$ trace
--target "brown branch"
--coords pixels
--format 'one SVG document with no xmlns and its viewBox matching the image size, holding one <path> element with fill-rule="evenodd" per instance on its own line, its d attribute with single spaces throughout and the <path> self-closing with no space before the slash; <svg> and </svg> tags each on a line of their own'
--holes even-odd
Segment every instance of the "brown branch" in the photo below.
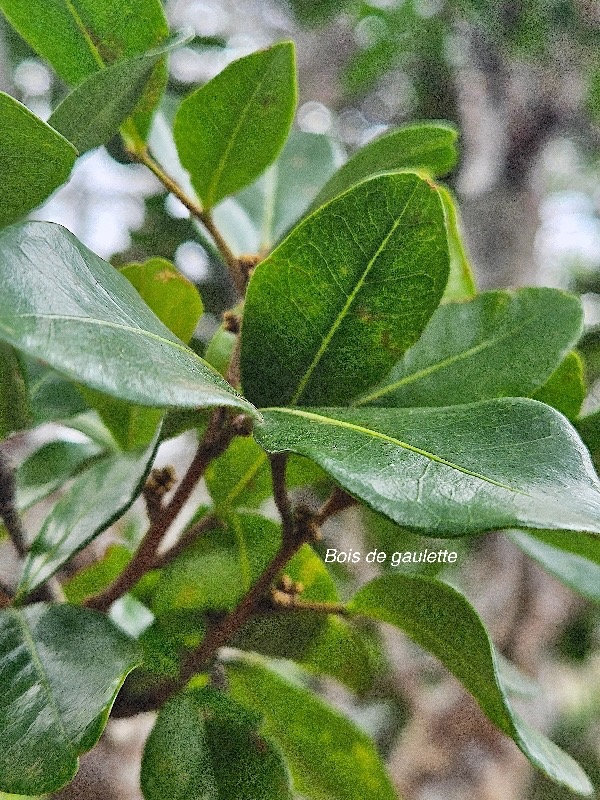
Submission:
<svg viewBox="0 0 600 800">
<path fill-rule="evenodd" d="M 229 269 L 233 283 L 240 296 L 244 295 L 247 281 L 240 265 L 240 261 L 232 251 L 215 224 L 210 211 L 203 209 L 199 203 L 187 195 L 175 180 L 169 176 L 151 156 L 145 147 L 138 150 L 128 149 L 128 153 L 132 159 L 147 166 L 169 192 L 173 194 L 208 231 Z"/>
<path fill-rule="evenodd" d="M 20 557 L 25 557 L 27 550 L 26 537 L 21 520 L 16 508 L 15 498 L 16 490 L 14 472 L 1 452 L 0 454 L 0 516 L 6 528 L 8 535 Z"/>
<path fill-rule="evenodd" d="M 162 554 L 156 557 L 152 568 L 161 568 L 170 563 L 183 552 L 193 543 L 203 536 L 207 532 L 216 528 L 222 527 L 221 521 L 214 514 L 207 514 L 185 531 L 177 542 L 168 550 Z"/>
<path fill-rule="evenodd" d="M 300 597 L 280 590 L 274 590 L 271 594 L 270 600 L 271 608 L 277 612 L 288 612 L 305 611 L 317 613 L 332 614 L 344 616 L 350 616 L 351 613 L 345 605 L 339 603 L 323 602 L 304 600 Z"/>
<path fill-rule="evenodd" d="M 88 599 L 84 605 L 105 612 L 114 601 L 131 589 L 155 564 L 157 550 L 164 536 L 184 506 L 209 463 L 226 449 L 234 434 L 230 426 L 225 426 L 224 409 L 217 409 L 213 415 L 207 431 L 187 471 L 168 504 L 156 515 L 138 549 L 129 563 L 115 581 L 100 594 Z"/>
<path fill-rule="evenodd" d="M 320 526 L 329 518 L 358 503 L 358 501 L 339 487 L 335 487 L 328 498 L 316 513 L 314 519 L 315 523 Z"/>
</svg>

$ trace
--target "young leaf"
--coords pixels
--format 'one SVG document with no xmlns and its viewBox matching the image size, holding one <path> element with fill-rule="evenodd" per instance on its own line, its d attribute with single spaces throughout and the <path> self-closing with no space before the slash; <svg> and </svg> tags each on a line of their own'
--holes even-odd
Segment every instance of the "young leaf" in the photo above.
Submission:
<svg viewBox="0 0 600 800">
<path fill-rule="evenodd" d="M 280 404 L 344 403 L 384 376 L 405 350 L 417 340 L 442 297 L 448 274 L 448 250 L 442 208 L 436 189 L 416 175 L 409 173 L 382 176 L 363 182 L 303 221 L 266 260 L 257 267 L 250 281 L 243 320 L 241 360 L 242 383 L 252 401 L 264 406 Z"/>
<path fill-rule="evenodd" d="M 152 595 L 151 610 L 158 616 L 180 609 L 208 609 L 231 610 L 248 591 L 278 549 L 280 541 L 280 529 L 278 525 L 260 515 L 232 514 L 223 526 L 207 533 L 164 569 Z"/>
<path fill-rule="evenodd" d="M 529 396 L 548 379 L 577 341 L 581 333 L 583 321 L 581 303 L 576 297 L 555 289 L 529 288 L 515 291 L 493 291 L 484 293 L 469 302 L 447 304 L 437 309 L 419 341 L 411 348 L 380 385 L 356 401 L 356 405 L 370 404 L 387 407 L 444 406 L 479 401 L 496 397 Z"/>
<path fill-rule="evenodd" d="M 532 398 L 545 403 L 557 409 L 571 420 L 575 419 L 578 415 L 586 395 L 586 390 L 584 378 L 584 368 L 582 360 L 577 352 L 571 351 L 564 359 L 543 385 L 533 393 Z"/>
<path fill-rule="evenodd" d="M 133 112 L 144 93 L 156 65 L 172 50 L 186 43 L 186 38 L 177 37 L 177 39 L 142 55 L 120 60 L 105 68 L 91 74 L 68 95 L 53 112 L 48 123 L 73 144 L 80 154 L 106 143 L 116 134 L 120 126 Z"/>
<path fill-rule="evenodd" d="M 68 493 L 61 498 L 47 517 L 41 530 L 33 543 L 25 564 L 18 592 L 20 596 L 25 596 L 55 573 L 65 563 L 124 513 L 138 496 L 151 466 L 157 444 L 157 438 L 150 447 L 141 452 L 109 455 L 88 468 L 77 477 Z"/>
<path fill-rule="evenodd" d="M 433 177 L 441 177 L 450 171 L 456 163 L 457 157 L 456 141 L 458 136 L 456 129 L 446 123 L 421 123 L 405 126 L 384 135 L 370 142 L 359 150 L 336 172 L 319 193 L 311 205 L 312 209 L 319 207 L 363 180 L 378 173 L 402 170 L 421 171 L 429 173 Z"/>
<path fill-rule="evenodd" d="M 423 647 L 435 655 L 461 682 L 474 697 L 490 720 L 513 740 L 531 762 L 555 781 L 582 795 L 593 794 L 593 787 L 584 772 L 574 760 L 539 733 L 530 728 L 511 708 L 501 681 L 495 651 L 484 626 L 474 609 L 460 593 L 445 584 L 424 578 L 399 575 L 388 575 L 373 581 L 362 588 L 349 604 L 350 611 L 397 626 Z"/>
<path fill-rule="evenodd" d="M 260 717 L 249 712 L 226 695 L 211 688 L 181 693 L 161 709 L 144 751 L 141 780 L 144 800 L 233 800 L 292 800 L 287 769 L 277 748 L 258 731 Z"/>
<path fill-rule="evenodd" d="M 79 755 L 92 747 L 100 736 L 115 697 L 125 677 L 138 662 L 137 649 L 128 638 L 115 629 L 104 615 L 66 605 L 50 606 L 39 604 L 20 609 L 6 609 L 0 612 L 0 684 L 3 688 L 0 698 L 0 789 L 6 792 L 31 795 L 56 791 L 71 780 L 77 770 Z"/>
<path fill-rule="evenodd" d="M 465 247 L 461 230 L 461 223 L 456 203 L 450 191 L 445 186 L 439 186 L 438 189 L 444 210 L 448 240 L 450 260 L 450 269 L 448 281 L 442 301 L 447 302 L 471 299 L 477 294 L 475 280 Z"/>
<path fill-rule="evenodd" d="M 530 399 L 506 398 L 478 403 L 444 408 L 387 409 L 272 409 L 263 411 L 264 419 L 255 429 L 255 438 L 267 452 L 293 451 L 313 459 L 347 491 L 405 527 L 419 530 L 431 536 L 457 536 L 489 530 L 516 527 L 576 530 L 600 533 L 600 484 L 584 445 L 566 419 L 549 407 Z"/>
<path fill-rule="evenodd" d="M 547 571 L 575 591 L 596 603 L 600 602 L 600 539 L 582 533 L 555 531 L 534 531 L 527 533 L 520 531 L 509 532 L 509 538 L 524 552 L 539 563 Z"/>
<path fill-rule="evenodd" d="M 262 731 L 283 750 L 293 778 L 296 792 L 312 800 L 399 800 L 373 744 L 368 736 L 347 719 L 329 707 L 312 692 L 289 682 L 269 669 L 256 659 L 227 665 L 227 671 L 232 695 L 243 705 L 264 716 Z"/>
<path fill-rule="evenodd" d="M 126 279 L 108 264 L 90 251 L 65 229 L 51 223 L 32 222 L 8 228 L 0 234 L 0 280 L 3 290 L 3 305 L 0 314 L 0 338 L 33 357 L 40 358 L 73 380 L 137 404 L 161 407 L 172 406 L 192 408 L 215 405 L 235 406 L 256 415 L 255 410 L 200 358 L 182 344 L 153 314 Z"/>
<path fill-rule="evenodd" d="M 77 442 L 58 440 L 47 443 L 34 452 L 20 465 L 15 474 L 16 490 L 16 505 L 21 512 L 44 499 L 61 487 L 65 482 L 84 467 L 89 460 L 99 455 L 103 449 L 96 443 L 91 441 Z"/>
<path fill-rule="evenodd" d="M 209 209 L 225 197 L 232 194 L 253 182 L 276 157 L 282 148 L 291 126 L 296 104 L 296 84 L 294 47 L 292 42 L 282 42 L 266 50 L 260 51 L 233 62 L 222 72 L 183 101 L 175 118 L 174 135 L 182 165 L 189 171 L 194 188 L 205 208 Z"/>
<path fill-rule="evenodd" d="M 112 0 L 73 0 L 48 3 L 44 0 L 0 0 L 0 7 L 11 24 L 33 49 L 49 62 L 67 85 L 76 86 L 93 73 L 122 58 L 143 54 L 160 43 L 168 34 L 168 25 L 160 0 L 121 0 L 117 3 Z M 143 137 L 147 134 L 153 110 L 163 91 L 167 77 L 165 65 L 159 63 L 136 110 L 136 132 Z"/>
<path fill-rule="evenodd" d="M 38 206 L 59 186 L 68 179 L 77 155 L 75 147 L 56 131 L 37 117 L 18 101 L 4 93 L 0 92 L 0 173 L 2 177 L 2 193 L 0 197 L 0 226 L 10 224 Z"/>
</svg>

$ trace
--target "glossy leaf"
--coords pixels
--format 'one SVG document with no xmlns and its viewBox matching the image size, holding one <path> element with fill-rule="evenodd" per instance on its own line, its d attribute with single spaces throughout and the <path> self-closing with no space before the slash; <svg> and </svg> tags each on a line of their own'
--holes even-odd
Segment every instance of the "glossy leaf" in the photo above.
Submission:
<svg viewBox="0 0 600 800">
<path fill-rule="evenodd" d="M 68 179 L 77 155 L 74 146 L 15 99 L 0 91 L 0 173 L 2 177 L 2 193 L 0 197 L 0 227 L 12 223 L 38 206 L 58 187 Z"/>
<path fill-rule="evenodd" d="M 0 7 L 11 24 L 33 49 L 49 62 L 67 84 L 75 86 L 107 64 L 111 64 L 119 59 L 142 54 L 159 44 L 168 34 L 168 26 L 160 0 L 104 0 L 55 0 L 49 3 L 44 0 L 0 0 Z M 136 131 L 143 137 L 148 131 L 152 112 L 166 84 L 166 69 L 164 64 L 159 64 L 136 111 Z"/>
<path fill-rule="evenodd" d="M 14 226 L 0 233 L 0 280 L 3 290 L 3 305 L 0 314 L 0 338 L 31 356 L 42 359 L 66 376 L 87 386 L 140 405 L 189 407 L 230 405 L 255 413 L 251 405 L 238 396 L 223 379 L 182 343 L 154 316 L 127 280 L 109 265 L 82 245 L 72 234 L 55 224 L 38 222 Z"/>
<path fill-rule="evenodd" d="M 271 255 L 255 269 L 249 285 L 243 321 L 241 359 L 242 383 L 249 398 L 261 407 L 278 404 L 344 403 L 382 378 L 409 346 L 415 343 L 442 297 L 448 274 L 448 252 L 442 209 L 436 189 L 413 173 L 381 176 L 364 182 L 322 208 L 298 226 Z"/>
<path fill-rule="evenodd" d="M 508 534 L 512 541 L 524 552 L 539 563 L 546 571 L 583 596 L 595 602 L 600 602 L 600 541 L 595 537 L 575 532 L 551 531 L 533 531 L 529 533 L 515 531 Z"/>
<path fill-rule="evenodd" d="M 93 441 L 76 442 L 63 440 L 48 442 L 33 453 L 20 465 L 15 474 L 16 490 L 16 504 L 19 510 L 23 511 L 44 499 L 61 487 L 65 482 L 84 467 L 89 460 L 100 454 L 103 450 Z"/>
<path fill-rule="evenodd" d="M 193 186 L 205 207 L 210 208 L 224 198 L 252 183 L 277 156 L 283 146 L 291 125 L 296 105 L 296 85 L 294 45 L 290 42 L 283 42 L 235 61 L 218 75 L 183 101 L 176 115 L 174 134 L 181 162 L 190 174 Z"/>
<path fill-rule="evenodd" d="M 577 352 L 571 351 L 548 379 L 531 397 L 552 406 L 572 420 L 578 416 L 586 394 L 583 370 L 583 361 Z"/>
<path fill-rule="evenodd" d="M 548 379 L 578 340 L 582 327 L 582 309 L 578 299 L 559 290 L 540 288 L 527 288 L 513 292 L 495 291 L 483 293 L 469 302 L 446 304 L 437 310 L 419 341 L 412 347 L 378 387 L 370 391 L 357 401 L 356 405 L 372 404 L 387 407 L 445 406 L 501 397 L 529 396 Z"/>
<path fill-rule="evenodd" d="M 92 73 L 67 96 L 53 112 L 48 123 L 75 146 L 80 154 L 106 143 L 117 133 L 120 126 L 133 112 L 142 97 L 157 64 L 173 49 L 186 43 L 186 39 L 178 37 L 175 41 L 138 56 L 122 59 L 101 70 Z"/>
<path fill-rule="evenodd" d="M 402 170 L 421 171 L 429 173 L 433 177 L 443 176 L 453 168 L 457 160 L 456 142 L 458 135 L 457 130 L 450 125 L 442 123 L 420 123 L 399 128 L 370 142 L 355 153 L 333 176 L 322 189 L 312 204 L 312 209 L 320 206 L 346 191 L 354 185 L 378 173 Z"/>
<path fill-rule="evenodd" d="M 210 688 L 181 693 L 161 709 L 144 751 L 141 780 L 145 800 L 228 800 L 292 800 L 287 769 L 277 748 L 258 731 L 260 717 L 249 712 L 226 695 Z"/>
<path fill-rule="evenodd" d="M 334 171 L 338 157 L 331 139 L 324 135 L 308 133 L 297 130 L 292 130 L 279 157 L 258 182 L 237 195 L 236 200 L 245 210 L 260 232 L 259 251 L 268 252 L 272 247 L 306 211 L 319 190 Z"/>
<path fill-rule="evenodd" d="M 153 258 L 144 263 L 135 263 L 124 266 L 120 271 L 134 287 L 145 302 L 163 324 L 180 339 L 187 344 L 190 340 L 203 311 L 202 301 L 196 287 L 189 281 L 167 260 L 160 258 Z M 92 390 L 85 390 L 84 394 L 90 405 L 95 407 L 123 450 L 130 450 L 145 446 L 152 440 L 163 415 L 163 410 L 140 407 Z"/>
<path fill-rule="evenodd" d="M 114 628 L 104 615 L 66 605 L 50 606 L 39 604 L 20 609 L 6 609 L 0 612 L 0 684 L 3 688 L 0 700 L 0 789 L 9 792 L 30 795 L 56 791 L 71 780 L 77 770 L 79 755 L 92 747 L 100 736 L 115 697 L 126 675 L 137 663 L 137 650 L 130 640 Z"/>
<path fill-rule="evenodd" d="M 450 257 L 450 268 L 448 281 L 442 302 L 447 302 L 471 299 L 477 294 L 475 280 L 466 250 L 461 229 L 461 223 L 455 199 L 447 188 L 439 185 L 438 189 L 444 210 Z"/>
<path fill-rule="evenodd" d="M 33 419 L 35 424 L 53 421 L 63 421 L 71 418 L 76 415 L 86 413 L 90 409 L 81 393 L 73 383 L 40 361 L 29 358 L 21 354 L 21 359 L 26 379 Z"/>
<path fill-rule="evenodd" d="M 54 574 L 65 563 L 124 513 L 138 496 L 151 466 L 156 446 L 156 440 L 150 447 L 141 452 L 109 455 L 93 465 L 79 475 L 68 492 L 57 503 L 46 519 L 27 556 L 19 588 L 20 596 L 26 595 Z"/>
<path fill-rule="evenodd" d="M 484 626 L 474 609 L 460 593 L 445 584 L 420 577 L 389 575 L 373 581 L 361 589 L 349 604 L 350 611 L 397 626 L 423 647 L 431 652 L 455 675 L 478 702 L 484 712 L 497 727 L 512 738 L 529 760 L 555 781 L 568 787 L 573 791 L 586 796 L 593 793 L 593 787 L 584 772 L 574 760 L 539 733 L 530 728 L 512 709 L 501 681 L 495 651 Z"/>
<path fill-rule="evenodd" d="M 163 570 L 152 596 L 151 609 L 158 616 L 178 609 L 210 609 L 231 610 L 249 589 L 278 549 L 280 541 L 280 529 L 278 525 L 258 515 L 243 514 L 230 516 L 221 528 L 205 533 L 202 538 L 189 548 Z"/>
<path fill-rule="evenodd" d="M 487 530 L 517 527 L 579 530 L 600 533 L 600 484 L 584 445 L 564 417 L 549 407 L 529 399 L 507 398 L 467 405 L 442 408 L 388 409 L 275 409 L 263 411 L 264 419 L 255 429 L 255 439 L 269 452 L 292 451 L 313 459 L 347 491 L 405 527 L 420 530 L 432 536 L 458 536 Z"/>
<path fill-rule="evenodd" d="M 329 707 L 312 692 L 279 676 L 256 658 L 227 665 L 227 671 L 232 695 L 241 703 L 264 717 L 262 729 L 283 751 L 293 777 L 295 792 L 314 800 L 399 800 L 372 742 L 366 734 L 338 712 Z"/>
<path fill-rule="evenodd" d="M 15 349 L 8 345 L 0 342 L 0 440 L 5 439 L 10 433 L 28 428 L 32 422 L 32 411 L 30 407 L 30 399 L 23 366 Z"/>
</svg>

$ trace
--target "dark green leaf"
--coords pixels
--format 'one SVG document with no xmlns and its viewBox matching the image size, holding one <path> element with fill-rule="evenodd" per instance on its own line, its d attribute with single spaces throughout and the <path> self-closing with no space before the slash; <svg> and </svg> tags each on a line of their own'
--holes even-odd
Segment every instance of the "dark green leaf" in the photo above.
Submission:
<svg viewBox="0 0 600 800">
<path fill-rule="evenodd" d="M 32 421 L 32 415 L 28 390 L 23 366 L 15 349 L 8 345 L 0 342 L 0 440 L 5 438 L 11 433 L 28 428 Z"/>
<path fill-rule="evenodd" d="M 295 56 L 293 42 L 283 42 L 235 61 L 222 72 L 183 101 L 176 115 L 174 134 L 181 162 L 190 174 L 193 186 L 205 207 L 210 208 L 220 200 L 253 182 L 276 157 L 282 148 L 291 126 L 296 104 Z"/>
<path fill-rule="evenodd" d="M 501 291 L 485 292 L 469 302 L 445 304 L 436 311 L 421 338 L 392 370 L 379 387 L 369 392 L 357 401 L 357 405 L 374 404 L 387 407 L 445 406 L 501 397 L 529 396 L 548 379 L 577 341 L 581 333 L 583 321 L 581 305 L 577 298 L 556 289 L 528 288 L 513 292 Z"/>
<path fill-rule="evenodd" d="M 112 0 L 55 0 L 51 3 L 41 0 L 0 0 L 0 7 L 12 25 L 34 50 L 47 60 L 66 83 L 74 87 L 106 64 L 111 64 L 119 59 L 142 54 L 159 44 L 168 34 L 168 26 L 160 0 L 121 0 L 117 3 Z M 136 110 L 136 133 L 144 137 L 148 130 L 152 112 L 166 84 L 167 73 L 163 63 L 157 65 L 144 97 Z"/>
<path fill-rule="evenodd" d="M 443 408 L 388 409 L 275 409 L 263 411 L 264 421 L 256 426 L 255 438 L 269 452 L 292 451 L 313 459 L 350 493 L 406 527 L 420 530 L 432 536 L 454 536 L 501 528 L 521 527 L 579 530 L 600 533 L 600 485 L 585 447 L 565 418 L 551 408 L 533 400 L 506 398 L 473 404 Z"/>
<path fill-rule="evenodd" d="M 551 574 L 580 594 L 595 602 L 600 602 L 600 541 L 597 537 L 575 532 L 553 531 L 533 531 L 529 533 L 514 531 L 508 535 L 513 542 Z"/>
<path fill-rule="evenodd" d="M 19 588 L 20 595 L 24 596 L 50 577 L 75 554 L 102 532 L 130 506 L 139 494 L 152 463 L 156 446 L 156 441 L 145 451 L 110 455 L 99 461 L 79 475 L 68 492 L 60 499 L 46 519 L 41 530 L 33 543 L 25 564 Z"/>
<path fill-rule="evenodd" d="M 281 755 L 271 742 L 262 736 L 258 729 L 259 719 L 227 696 L 212 689 L 203 689 L 178 695 L 161 709 L 144 751 L 141 780 L 144 800 L 225 800 L 291 800 L 289 777 Z"/>
<path fill-rule="evenodd" d="M 368 736 L 347 719 L 329 707 L 309 690 L 291 683 L 270 670 L 256 659 L 228 665 L 227 670 L 232 694 L 241 703 L 264 717 L 263 730 L 282 750 L 288 762 L 294 781 L 294 789 L 300 794 L 314 800 L 397 800 L 397 795 L 393 788 L 372 742 Z"/>
<path fill-rule="evenodd" d="M 187 344 L 190 340 L 203 311 L 202 301 L 196 287 L 175 269 L 170 262 L 161 258 L 153 258 L 144 263 L 135 263 L 124 266 L 120 271 L 134 287 L 148 306 L 171 332 Z M 123 450 L 130 450 L 145 446 L 152 440 L 163 415 L 163 411 L 133 405 L 93 390 L 85 390 L 84 394 L 90 405 L 95 407 Z"/>
<path fill-rule="evenodd" d="M 59 186 L 68 179 L 77 154 L 73 145 L 12 97 L 0 91 L 0 173 L 2 177 L 2 193 L 0 197 L 0 226 L 10 224 L 38 206 Z"/>
<path fill-rule="evenodd" d="M 586 393 L 583 371 L 583 363 L 578 353 L 574 351 L 569 353 L 544 384 L 534 393 L 532 397 L 557 409 L 572 421 L 577 417 L 581 409 Z"/>
<path fill-rule="evenodd" d="M 6 792 L 33 794 L 56 791 L 73 777 L 78 768 L 78 756 L 93 746 L 100 735 L 115 697 L 125 677 L 137 662 L 137 650 L 130 640 L 114 628 L 104 615 L 66 605 L 47 606 L 41 604 L 19 609 L 8 609 L 0 612 L 0 684 L 3 689 L 0 701 L 0 788 Z"/>
<path fill-rule="evenodd" d="M 68 231 L 51 223 L 32 222 L 6 229 L 0 235 L 0 281 L 3 291 L 3 302 L 0 314 L 0 338 L 31 356 L 42 359 L 71 379 L 119 398 L 143 405 L 189 407 L 231 405 L 255 413 L 250 404 L 238 396 L 226 382 L 201 359 L 179 341 L 152 313 L 126 279 L 109 265 L 86 248 Z"/>
<path fill-rule="evenodd" d="M 172 50 L 186 43 L 186 39 L 180 36 L 174 41 L 139 56 L 122 59 L 107 67 L 91 74 L 70 94 L 64 99 L 51 115 L 48 123 L 73 144 L 80 154 L 106 143 L 116 134 L 120 126 L 133 112 L 144 93 L 156 65 Z"/>
<path fill-rule="evenodd" d="M 378 173 L 401 170 L 424 171 L 435 177 L 443 176 L 453 168 L 457 160 L 456 141 L 459 133 L 451 125 L 442 123 L 421 123 L 403 127 L 386 134 L 370 142 L 353 155 L 334 175 L 318 194 L 311 207 L 315 208 L 322 205 L 361 181 Z"/>
<path fill-rule="evenodd" d="M 389 575 L 377 579 L 361 589 L 349 605 L 350 610 L 398 627 L 423 647 L 433 653 L 460 681 L 475 698 L 491 721 L 512 738 L 529 760 L 554 780 L 583 795 L 591 795 L 593 791 L 590 781 L 576 762 L 542 735 L 529 727 L 511 708 L 501 681 L 495 652 L 486 630 L 476 612 L 464 597 L 451 587 L 425 578 Z"/>
<path fill-rule="evenodd" d="M 254 272 L 248 290 L 242 330 L 242 382 L 249 397 L 259 405 L 329 403 L 344 403 L 382 378 L 407 348 L 417 340 L 442 297 L 448 274 L 448 251 L 442 207 L 435 187 L 411 173 L 382 176 L 363 182 L 302 222 Z"/>
<path fill-rule="evenodd" d="M 76 415 L 84 413 L 89 409 L 81 393 L 72 382 L 48 367 L 42 362 L 22 356 L 23 365 L 30 398 L 31 409 L 35 425 L 51 421 L 61 421 L 69 419 Z"/>
<path fill-rule="evenodd" d="M 455 200 L 449 190 L 443 186 L 439 186 L 438 190 L 443 203 L 448 240 L 450 260 L 450 269 L 448 281 L 442 302 L 459 301 L 473 298 L 476 294 L 476 286 L 474 277 L 464 244 L 461 229 L 461 223 Z"/>
<path fill-rule="evenodd" d="M 19 510 L 23 511 L 47 497 L 63 485 L 66 481 L 83 468 L 88 461 L 102 452 L 101 447 L 93 441 L 77 442 L 59 440 L 45 444 L 28 457 L 19 467 L 16 472 L 16 503 Z"/>
</svg>

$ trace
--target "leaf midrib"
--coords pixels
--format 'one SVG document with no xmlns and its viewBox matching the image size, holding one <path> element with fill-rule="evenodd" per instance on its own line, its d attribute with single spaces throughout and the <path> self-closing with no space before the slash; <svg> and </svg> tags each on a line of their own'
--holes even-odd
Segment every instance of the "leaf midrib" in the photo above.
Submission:
<svg viewBox="0 0 600 800">
<path fill-rule="evenodd" d="M 388 384 L 357 400 L 353 404 L 357 408 L 409 384 L 423 379 L 436 372 L 456 363 L 467 359 L 514 336 L 541 319 L 541 315 L 536 315 L 523 324 L 507 330 L 499 336 L 489 338 L 480 343 L 429 366 L 405 376 L 394 383 Z"/>
<path fill-rule="evenodd" d="M 294 405 L 299 401 L 315 370 L 328 348 L 336 332 L 344 320 L 349 310 L 365 282 L 371 270 L 390 239 L 400 224 L 419 187 L 419 183 L 417 180 L 401 212 L 396 218 L 375 253 L 369 261 L 351 293 L 347 296 L 346 301 L 324 338 L 311 363 L 302 377 L 294 394 L 290 401 L 290 405 Z"/>
<path fill-rule="evenodd" d="M 260 411 L 283 413 L 303 417 L 325 425 L 344 428 L 360 434 L 371 436 L 409 451 L 442 465 L 456 470 L 462 473 L 511 492 L 531 498 L 530 494 L 511 486 L 502 483 L 482 474 L 475 472 L 427 451 L 378 431 L 355 424 L 300 409 L 281 408 L 271 407 Z"/>
</svg>

